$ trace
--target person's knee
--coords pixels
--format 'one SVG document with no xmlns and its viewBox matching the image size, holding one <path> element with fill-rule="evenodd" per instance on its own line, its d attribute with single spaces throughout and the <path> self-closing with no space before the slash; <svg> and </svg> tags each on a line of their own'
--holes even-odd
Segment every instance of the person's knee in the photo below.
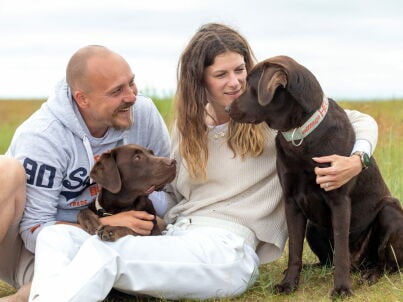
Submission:
<svg viewBox="0 0 403 302">
<path fill-rule="evenodd" d="M 24 169 L 21 163 L 17 160 L 13 158 L 6 156 L 0 156 L 0 172 L 5 174 L 0 174 L 0 179 L 3 184 L 7 184 L 7 188 L 5 185 L 4 187 L 14 191 L 16 190 L 18 191 L 23 190 L 25 193 L 26 179 L 26 174 Z"/>
<path fill-rule="evenodd" d="M 8 156 L 2 155 L 0 155 L 0 167 L 1 171 L 3 171 L 5 170 L 13 172 L 14 171 L 24 171 L 24 170 L 21 163 L 16 159 Z"/>
<path fill-rule="evenodd" d="M 80 228 L 75 226 L 64 224 L 53 224 L 55 225 L 46 226 L 41 229 L 38 235 L 37 240 L 37 249 L 41 246 L 54 246 L 56 247 L 74 245 L 82 243 L 91 236 L 86 232 Z"/>
<path fill-rule="evenodd" d="M 242 294 L 248 290 L 256 281 L 259 275 L 259 270 L 258 266 L 251 266 L 249 270 L 240 271 L 238 276 L 234 278 L 234 280 L 231 285 L 232 287 L 232 292 L 228 292 L 229 296 L 237 296 Z"/>
<path fill-rule="evenodd" d="M 60 239 L 65 237 L 68 236 L 69 230 L 70 232 L 69 228 L 73 226 L 69 226 L 62 224 L 53 224 L 55 225 L 51 225 L 43 227 L 40 231 L 37 237 L 37 242 L 41 241 L 41 242 L 45 241 L 49 238 L 53 238 L 51 240 L 52 242 L 54 237 L 56 239 Z"/>
<path fill-rule="evenodd" d="M 5 170 L 7 175 L 0 175 L 0 180 L 3 185 L 7 188 L 5 193 L 3 192 L 6 199 L 5 202 L 9 202 L 14 201 L 15 212 L 14 216 L 13 223 L 19 222 L 25 207 L 26 197 L 26 174 L 24 169 L 21 163 L 17 160 L 13 158 L 7 157 L 2 157 L 0 165 L 0 173 Z"/>
<path fill-rule="evenodd" d="M 15 159 L 9 158 L 7 161 L 7 166 L 10 172 L 10 175 L 14 176 L 13 177 L 13 181 L 16 185 L 17 189 L 21 187 L 25 189 L 27 176 L 26 175 L 25 170 L 22 165 L 19 161 Z"/>
<path fill-rule="evenodd" d="M 8 231 L 10 225 L 18 223 L 22 216 L 24 210 L 26 197 L 26 174 L 20 162 L 13 158 L 6 156 L 0 156 L 0 206 L 3 210 L 0 214 L 0 240 L 1 242 Z"/>
</svg>

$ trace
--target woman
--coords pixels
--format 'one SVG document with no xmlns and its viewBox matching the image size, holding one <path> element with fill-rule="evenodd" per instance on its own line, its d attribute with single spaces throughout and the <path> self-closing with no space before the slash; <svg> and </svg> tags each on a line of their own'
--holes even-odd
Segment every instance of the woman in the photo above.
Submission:
<svg viewBox="0 0 403 302">
<path fill-rule="evenodd" d="M 255 61 L 247 41 L 238 33 L 225 25 L 215 24 L 206 24 L 199 29 L 191 40 L 180 58 L 178 70 L 178 88 L 175 102 L 176 120 L 172 134 L 172 155 L 178 162 L 177 177 L 172 184 L 173 190 L 172 199 L 165 219 L 168 225 L 163 236 L 125 237 L 113 243 L 105 243 L 75 227 L 58 225 L 45 228 L 38 236 L 35 275 L 30 299 L 34 301 L 62 300 L 71 301 L 101 301 L 112 287 L 131 294 L 143 294 L 171 299 L 190 298 L 200 299 L 240 295 L 257 279 L 259 265 L 277 259 L 282 253 L 287 237 L 281 189 L 275 168 L 274 132 L 263 125 L 249 125 L 237 124 L 230 120 L 224 108 L 242 93 L 245 88 L 247 72 L 251 69 Z M 358 156 L 344 157 L 334 155 L 316 159 L 320 162 L 330 162 L 332 167 L 324 169 L 317 169 L 317 183 L 327 191 L 339 187 L 361 171 L 361 163 Z M 372 154 L 377 138 L 377 126 L 373 119 L 357 112 L 347 112 L 357 135 L 356 149 Z M 47 250 L 46 255 L 53 254 L 52 259 L 41 259 L 42 250 Z"/>
</svg>

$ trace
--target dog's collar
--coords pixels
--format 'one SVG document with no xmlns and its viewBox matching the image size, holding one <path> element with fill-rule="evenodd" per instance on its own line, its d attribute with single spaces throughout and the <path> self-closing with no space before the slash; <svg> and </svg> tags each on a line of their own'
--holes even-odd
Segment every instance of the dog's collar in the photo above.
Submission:
<svg viewBox="0 0 403 302">
<path fill-rule="evenodd" d="M 95 206 L 97 214 L 100 217 L 110 216 L 113 214 L 106 212 L 106 210 L 104 208 L 103 209 L 99 202 L 99 194 L 98 194 L 95 201 Z"/>
<path fill-rule="evenodd" d="M 282 133 L 285 139 L 290 142 L 291 141 L 294 146 L 300 146 L 302 143 L 304 138 L 308 136 L 323 120 L 328 110 L 329 104 L 327 97 L 323 96 L 323 101 L 319 109 L 315 111 L 315 112 L 301 127 L 288 131 Z M 295 140 L 300 140 L 297 144 Z"/>
</svg>

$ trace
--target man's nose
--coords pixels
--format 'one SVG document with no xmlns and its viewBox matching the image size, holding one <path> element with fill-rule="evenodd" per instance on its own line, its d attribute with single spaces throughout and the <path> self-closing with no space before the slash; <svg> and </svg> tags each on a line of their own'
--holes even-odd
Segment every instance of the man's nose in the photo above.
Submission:
<svg viewBox="0 0 403 302">
<path fill-rule="evenodd" d="M 123 101 L 126 102 L 135 102 L 136 100 L 137 93 L 137 89 L 134 87 L 130 87 L 130 86 L 126 88 L 123 97 Z"/>
</svg>

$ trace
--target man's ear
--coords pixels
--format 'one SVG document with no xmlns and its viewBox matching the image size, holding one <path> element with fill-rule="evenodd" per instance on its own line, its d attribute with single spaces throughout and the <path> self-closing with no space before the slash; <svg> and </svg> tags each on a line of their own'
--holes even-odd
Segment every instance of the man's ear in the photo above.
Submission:
<svg viewBox="0 0 403 302">
<path fill-rule="evenodd" d="M 88 107 L 88 100 L 86 96 L 83 92 L 79 90 L 75 90 L 72 94 L 77 104 L 80 108 L 84 108 Z"/>
</svg>

